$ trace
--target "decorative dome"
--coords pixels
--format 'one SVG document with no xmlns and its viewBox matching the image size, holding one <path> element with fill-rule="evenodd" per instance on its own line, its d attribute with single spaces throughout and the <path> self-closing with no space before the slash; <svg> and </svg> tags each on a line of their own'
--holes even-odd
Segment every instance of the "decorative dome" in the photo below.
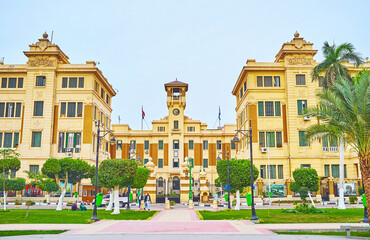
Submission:
<svg viewBox="0 0 370 240">
<path fill-rule="evenodd" d="M 294 37 L 297 38 L 301 35 L 296 31 L 294 34 Z"/>
<path fill-rule="evenodd" d="M 42 35 L 44 39 L 47 39 L 48 38 L 48 34 L 46 32 Z"/>
</svg>

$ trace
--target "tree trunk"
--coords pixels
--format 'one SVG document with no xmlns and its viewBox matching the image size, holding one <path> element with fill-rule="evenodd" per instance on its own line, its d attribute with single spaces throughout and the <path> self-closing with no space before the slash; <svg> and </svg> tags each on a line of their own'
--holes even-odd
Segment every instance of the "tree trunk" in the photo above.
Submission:
<svg viewBox="0 0 370 240">
<path fill-rule="evenodd" d="M 46 192 L 47 202 L 48 205 L 50 202 L 50 193 L 48 192 Z"/>
<path fill-rule="evenodd" d="M 58 211 L 63 209 L 63 201 L 66 191 L 66 187 L 64 187 L 61 194 L 59 198 L 58 204 L 56 210 L 58 210 Z"/>
<path fill-rule="evenodd" d="M 110 214 L 120 214 L 119 203 L 119 187 L 118 185 L 114 187 L 114 211 Z"/>
<path fill-rule="evenodd" d="M 316 207 L 310 193 L 310 191 L 308 191 L 308 194 L 311 201 L 311 204 L 315 207 Z"/>
<path fill-rule="evenodd" d="M 106 211 L 111 211 L 112 209 L 113 202 L 114 196 L 113 192 L 114 194 L 114 189 L 110 189 L 110 197 L 108 207 L 107 205 Z"/>
<path fill-rule="evenodd" d="M 239 188 L 236 192 L 236 199 L 237 201 L 236 200 L 235 210 L 240 210 L 240 195 Z"/>
<path fill-rule="evenodd" d="M 365 192 L 367 206 L 367 210 L 369 217 L 370 215 L 370 150 L 369 148 L 366 152 L 366 149 L 362 156 L 359 156 L 359 159 L 361 170 L 363 180 L 363 184 L 364 184 L 363 188 Z"/>
<path fill-rule="evenodd" d="M 4 197 L 3 201 L 4 207 L 4 211 L 6 211 L 6 207 L 7 197 L 7 191 L 3 191 L 3 195 Z"/>
<path fill-rule="evenodd" d="M 340 140 L 340 170 L 339 175 L 340 173 L 339 193 L 339 198 L 338 209 L 346 209 L 344 202 L 344 141 L 342 137 Z"/>
</svg>

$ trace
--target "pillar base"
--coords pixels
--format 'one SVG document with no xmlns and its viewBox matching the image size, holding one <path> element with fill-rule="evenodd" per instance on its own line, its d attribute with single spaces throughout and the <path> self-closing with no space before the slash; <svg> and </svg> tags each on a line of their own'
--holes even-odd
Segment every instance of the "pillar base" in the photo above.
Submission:
<svg viewBox="0 0 370 240">
<path fill-rule="evenodd" d="M 170 210 L 170 202 L 167 198 L 165 201 L 165 210 Z"/>
<path fill-rule="evenodd" d="M 145 205 L 144 200 L 141 200 L 140 207 L 141 212 L 143 210 L 144 210 Z"/>
<path fill-rule="evenodd" d="M 189 204 L 188 208 L 189 210 L 193 210 L 194 208 L 193 200 L 189 200 Z"/>
<path fill-rule="evenodd" d="M 213 200 L 213 210 L 218 210 L 218 205 L 217 200 Z"/>
</svg>

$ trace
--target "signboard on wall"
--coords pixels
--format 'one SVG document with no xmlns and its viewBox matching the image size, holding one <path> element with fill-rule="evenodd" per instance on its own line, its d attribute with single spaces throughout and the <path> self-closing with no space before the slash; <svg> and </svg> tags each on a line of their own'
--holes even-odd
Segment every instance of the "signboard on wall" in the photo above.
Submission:
<svg viewBox="0 0 370 240">
<path fill-rule="evenodd" d="M 357 195 L 356 191 L 356 187 L 355 183 L 344 183 L 344 195 L 347 196 Z M 338 195 L 339 193 L 339 186 L 341 185 L 337 184 L 337 185 Z"/>
<path fill-rule="evenodd" d="M 285 195 L 285 185 L 283 184 L 271 184 L 271 196 L 274 197 L 284 197 Z M 266 184 L 265 187 L 265 192 L 268 193 L 269 191 L 269 184 Z"/>
</svg>

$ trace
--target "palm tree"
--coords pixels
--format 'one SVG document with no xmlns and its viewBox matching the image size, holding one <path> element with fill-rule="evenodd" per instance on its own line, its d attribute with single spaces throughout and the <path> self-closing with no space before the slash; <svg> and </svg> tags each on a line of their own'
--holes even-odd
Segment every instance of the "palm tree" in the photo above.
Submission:
<svg viewBox="0 0 370 240">
<path fill-rule="evenodd" d="M 314 81 L 319 79 L 321 74 L 325 73 L 323 80 L 323 87 L 327 89 L 330 85 L 334 83 L 336 78 L 341 77 L 347 77 L 348 79 L 352 79 L 350 75 L 347 68 L 342 64 L 349 61 L 353 62 L 356 67 L 360 65 L 364 62 L 359 53 L 356 53 L 354 46 L 350 43 L 344 43 L 336 47 L 336 44 L 331 45 L 326 41 L 324 42 L 323 51 L 325 60 L 321 63 L 314 67 L 311 73 L 312 80 Z"/>
<path fill-rule="evenodd" d="M 364 187 L 368 206 L 370 206 L 370 73 L 365 70 L 356 75 L 353 81 L 345 77 L 336 78 L 334 84 L 330 85 L 328 89 L 322 89 L 324 90 L 316 95 L 319 97 L 319 106 L 307 109 L 306 115 L 319 118 L 321 123 L 312 125 L 307 129 L 306 136 L 311 139 L 315 139 L 327 136 L 334 136 L 342 139 L 348 143 L 356 152 L 359 159 L 361 172 L 364 182 Z M 367 209 L 369 214 L 370 208 Z"/>
</svg>

